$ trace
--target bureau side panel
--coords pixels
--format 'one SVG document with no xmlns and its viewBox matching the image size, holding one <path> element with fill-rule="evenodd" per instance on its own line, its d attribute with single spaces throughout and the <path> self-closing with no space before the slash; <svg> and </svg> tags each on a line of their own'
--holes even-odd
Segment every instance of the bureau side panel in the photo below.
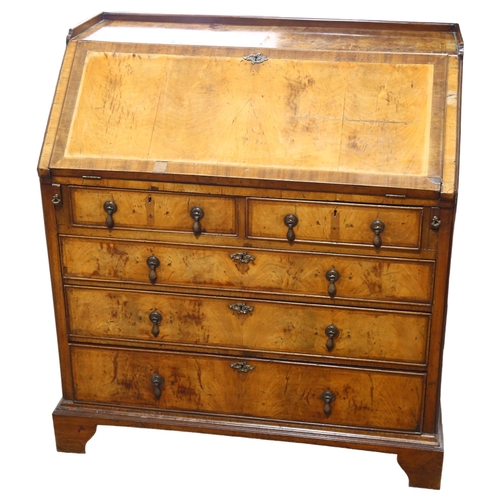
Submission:
<svg viewBox="0 0 500 500">
<path fill-rule="evenodd" d="M 61 271 L 61 261 L 56 217 L 63 211 L 62 205 L 53 203 L 53 196 L 60 197 L 60 191 L 59 186 L 48 184 L 41 184 L 42 200 L 48 252 L 55 317 L 59 351 L 60 366 L 62 381 L 63 397 L 67 399 L 72 399 L 72 390 L 69 349 L 67 341 L 67 327 L 66 318 L 65 301 Z"/>
<path fill-rule="evenodd" d="M 436 263 L 435 290 L 431 323 L 429 349 L 429 364 L 424 423 L 424 432 L 435 433 L 440 409 L 440 389 L 443 351 L 446 322 L 448 289 L 454 217 L 454 209 L 441 209 L 440 213 L 441 223 L 439 231 L 438 253 Z"/>
</svg>

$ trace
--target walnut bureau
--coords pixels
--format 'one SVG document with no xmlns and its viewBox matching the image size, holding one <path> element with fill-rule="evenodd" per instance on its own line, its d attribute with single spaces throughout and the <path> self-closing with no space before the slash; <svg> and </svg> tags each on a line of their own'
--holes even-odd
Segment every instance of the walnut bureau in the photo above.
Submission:
<svg viewBox="0 0 500 500">
<path fill-rule="evenodd" d="M 52 414 L 58 451 L 81 453 L 99 425 L 124 425 L 214 433 L 348 447 L 396 454 L 413 487 L 440 488 L 443 452 L 440 412 L 440 384 L 453 225 L 457 194 L 461 78 L 463 46 L 458 25 L 103 13 L 70 31 L 38 167 L 46 229 L 62 378 L 62 399 Z"/>
</svg>

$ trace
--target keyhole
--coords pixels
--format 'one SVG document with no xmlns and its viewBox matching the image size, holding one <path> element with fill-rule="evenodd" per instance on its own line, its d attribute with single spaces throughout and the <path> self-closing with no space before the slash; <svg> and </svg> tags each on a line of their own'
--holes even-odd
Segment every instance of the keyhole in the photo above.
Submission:
<svg viewBox="0 0 500 500">
<path fill-rule="evenodd" d="M 337 209 L 334 209 L 333 215 L 335 219 L 337 216 Z"/>
</svg>

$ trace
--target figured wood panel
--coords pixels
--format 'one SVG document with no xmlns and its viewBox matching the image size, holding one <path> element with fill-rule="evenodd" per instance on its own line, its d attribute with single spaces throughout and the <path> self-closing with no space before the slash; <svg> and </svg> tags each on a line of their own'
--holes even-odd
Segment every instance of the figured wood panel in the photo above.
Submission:
<svg viewBox="0 0 500 500">
<path fill-rule="evenodd" d="M 90 288 L 66 287 L 70 336 L 97 338 L 145 341 L 162 346 L 166 343 L 220 347 L 295 354 L 311 354 L 334 358 L 356 358 L 368 360 L 383 360 L 425 364 L 429 314 L 411 314 L 402 312 L 267 302 L 254 300 L 180 296 L 165 294 Z M 329 324 L 336 326 L 339 332 L 330 351 L 327 347 L 328 337 L 324 331 Z M 153 333 L 149 313 L 158 311 L 162 316 L 157 337 Z M 245 304 L 253 309 L 248 313 L 240 314 L 229 307 L 236 304 Z"/>
<path fill-rule="evenodd" d="M 156 284 L 183 286 L 199 288 L 219 288 L 231 290 L 259 291 L 278 294 L 307 295 L 329 298 L 328 288 L 330 284 L 325 275 L 332 268 L 340 273 L 340 278 L 335 284 L 337 292 L 333 301 L 339 298 L 404 302 L 431 303 L 434 262 L 397 259 L 352 257 L 328 254 L 254 250 L 249 251 L 255 260 L 247 264 L 238 264 L 231 259 L 231 255 L 242 250 L 237 248 L 195 247 L 187 245 L 172 246 L 160 243 L 62 237 L 63 272 L 66 277 L 149 283 L 149 268 L 146 261 L 152 254 L 160 260 L 160 265 L 156 270 Z"/>
<path fill-rule="evenodd" d="M 227 357 L 219 357 L 92 348 L 73 346 L 72 353 L 75 399 L 80 401 L 171 410 L 180 410 L 336 425 L 411 431 L 418 431 L 420 426 L 425 375 L 420 374 L 376 371 L 308 365 L 295 363 L 247 360 L 253 368 L 245 374 L 230 366 L 243 360 Z M 335 394 L 331 415 L 325 415 L 322 393 L 328 389 Z M 151 377 L 156 374 L 164 379 L 159 398 L 155 397 Z"/>
<path fill-rule="evenodd" d="M 291 179 L 307 178 L 309 169 L 370 174 L 403 174 L 407 176 L 427 177 L 430 171 L 429 158 L 434 64 L 308 60 L 272 56 L 263 64 L 255 65 L 243 60 L 244 53 L 233 56 L 159 54 L 88 50 L 64 154 L 67 159 L 89 158 L 135 160 L 160 160 L 191 163 L 240 165 L 291 168 Z"/>
<path fill-rule="evenodd" d="M 103 189 L 71 188 L 72 218 L 74 224 L 89 225 L 106 227 L 107 212 L 102 207 L 107 200 L 115 202 L 117 209 L 113 216 L 114 228 L 147 228 L 152 229 L 191 232 L 194 220 L 190 215 L 190 210 L 195 207 L 201 207 L 204 211 L 204 216 L 200 222 L 204 232 L 234 235 L 237 229 L 235 198 L 224 197 L 204 196 L 193 194 L 159 193 L 152 191 L 148 192 L 142 191 Z"/>
<path fill-rule="evenodd" d="M 421 228 L 423 213 L 423 208 L 404 208 L 386 207 L 371 205 L 355 205 L 331 203 L 316 203 L 287 200 L 276 200 L 248 199 L 248 237 L 266 238 L 286 240 L 288 228 L 284 222 L 284 217 L 289 214 L 295 215 L 298 219 L 298 224 L 293 229 L 295 236 L 295 241 L 316 241 L 328 243 L 341 243 L 361 245 L 373 247 L 373 242 L 375 234 L 369 227 L 374 220 L 380 219 L 385 223 L 385 230 L 381 233 L 382 247 L 398 247 L 418 249 L 421 244 Z"/>
</svg>

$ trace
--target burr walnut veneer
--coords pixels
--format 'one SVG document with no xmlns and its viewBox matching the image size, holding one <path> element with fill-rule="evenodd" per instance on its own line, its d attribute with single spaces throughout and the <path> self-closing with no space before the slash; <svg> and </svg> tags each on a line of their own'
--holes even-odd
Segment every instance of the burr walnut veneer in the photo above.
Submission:
<svg viewBox="0 0 500 500">
<path fill-rule="evenodd" d="M 53 414 L 58 451 L 83 452 L 97 425 L 124 425 L 204 432 L 296 441 L 394 453 L 414 486 L 439 488 L 443 455 L 439 395 L 452 233 L 457 191 L 460 90 L 463 45 L 457 25 L 180 16 L 127 15 L 103 13 L 70 32 L 38 168 L 41 184 L 59 344 L 63 397 Z"/>
</svg>

